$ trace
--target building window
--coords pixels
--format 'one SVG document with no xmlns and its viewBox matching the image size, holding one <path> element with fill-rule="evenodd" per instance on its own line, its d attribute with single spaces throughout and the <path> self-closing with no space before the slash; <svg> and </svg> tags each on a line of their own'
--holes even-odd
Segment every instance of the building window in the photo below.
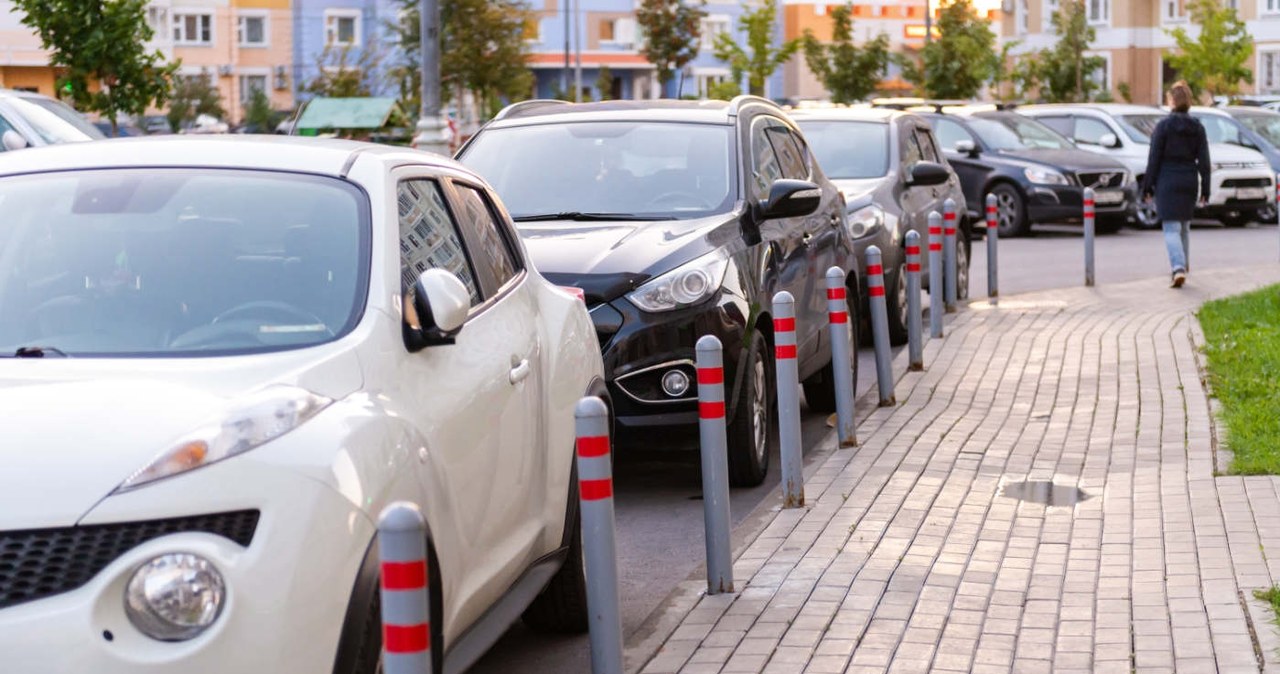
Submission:
<svg viewBox="0 0 1280 674">
<path fill-rule="evenodd" d="M 1091 81 L 1098 85 L 1100 93 L 1109 93 L 1111 88 L 1111 53 L 1091 54 L 1086 52 L 1086 56 L 1099 56 L 1104 59 L 1104 63 L 1088 74 Z"/>
<path fill-rule="evenodd" d="M 335 46 L 360 46 L 360 15 L 358 10 L 326 10 L 324 15 L 325 23 L 325 35 L 326 45 Z"/>
<path fill-rule="evenodd" d="M 720 34 L 729 32 L 730 28 L 730 21 L 728 17 L 720 15 L 715 15 L 702 19 L 700 33 L 701 47 L 705 50 L 709 50 L 714 48 L 716 37 Z"/>
<path fill-rule="evenodd" d="M 1259 55 L 1259 68 L 1258 79 L 1259 93 L 1266 94 L 1273 94 L 1280 93 L 1280 51 L 1261 51 Z"/>
<path fill-rule="evenodd" d="M 541 19 L 534 17 L 525 22 L 523 30 L 523 37 L 526 42 L 533 43 L 542 43 Z"/>
<path fill-rule="evenodd" d="M 238 44 L 242 46 L 268 46 L 268 17 L 260 15 L 242 15 L 237 18 Z"/>
<path fill-rule="evenodd" d="M 1259 0 L 1259 8 L 1261 13 L 1266 14 L 1275 14 L 1280 13 L 1280 0 Z"/>
<path fill-rule="evenodd" d="M 174 43 L 182 45 L 211 45 L 213 40 L 212 33 L 212 14 L 174 13 L 173 18 L 173 29 Z"/>
<path fill-rule="evenodd" d="M 239 84 L 240 86 L 240 98 L 242 105 L 247 105 L 253 99 L 255 92 L 267 93 L 267 75 L 241 75 Z"/>
<path fill-rule="evenodd" d="M 1053 19 L 1058 13 L 1060 9 L 1060 0 L 1044 0 L 1043 9 L 1043 27 L 1046 32 L 1052 30 Z"/>
<path fill-rule="evenodd" d="M 1187 19 L 1187 12 L 1185 4 L 1185 0 L 1162 0 L 1162 18 L 1165 23 L 1172 23 L 1185 22 Z"/>
<path fill-rule="evenodd" d="M 1029 32 L 1029 0 L 1019 0 L 1017 8 L 1017 29 L 1020 34 L 1025 34 Z"/>
<path fill-rule="evenodd" d="M 147 10 L 147 23 L 156 36 L 163 36 L 169 27 L 169 18 L 168 9 L 164 7 L 150 6 Z"/>
<path fill-rule="evenodd" d="M 1088 0 L 1088 19 L 1090 23 L 1097 24 L 1102 24 L 1109 23 L 1110 19 L 1110 0 Z"/>
<path fill-rule="evenodd" d="M 601 43 L 630 46 L 635 42 L 636 34 L 636 23 L 634 19 L 624 18 L 617 19 L 603 19 L 599 25 L 599 38 Z"/>
</svg>

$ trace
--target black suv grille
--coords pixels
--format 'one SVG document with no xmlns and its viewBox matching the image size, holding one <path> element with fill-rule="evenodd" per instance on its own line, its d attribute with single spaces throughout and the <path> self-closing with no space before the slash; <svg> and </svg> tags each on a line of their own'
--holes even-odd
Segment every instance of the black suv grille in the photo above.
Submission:
<svg viewBox="0 0 1280 674">
<path fill-rule="evenodd" d="M 1082 187 L 1093 187 L 1094 189 L 1105 188 L 1118 188 L 1123 186 L 1126 174 L 1122 171 L 1109 171 L 1107 172 L 1083 172 L 1077 174 L 1077 179 Z"/>
<path fill-rule="evenodd" d="M 247 547 L 253 538 L 259 518 L 259 510 L 247 510 L 196 516 L 146 521 L 14 531 L 0 531 L 0 609 L 70 591 L 80 587 L 122 554 L 142 543 L 169 534 L 183 532 L 204 532 L 219 535 Z"/>
</svg>

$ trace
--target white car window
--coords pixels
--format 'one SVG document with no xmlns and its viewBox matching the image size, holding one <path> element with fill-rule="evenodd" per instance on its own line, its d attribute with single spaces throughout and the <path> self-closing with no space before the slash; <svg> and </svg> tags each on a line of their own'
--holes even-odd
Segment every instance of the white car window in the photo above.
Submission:
<svg viewBox="0 0 1280 674">
<path fill-rule="evenodd" d="M 456 226 L 446 206 L 438 182 L 429 179 L 403 180 L 398 187 L 398 200 L 401 256 L 401 281 L 406 296 L 412 293 L 415 283 L 423 271 L 434 268 L 446 270 L 460 279 L 470 293 L 472 307 L 481 304 L 483 298 Z"/>
</svg>

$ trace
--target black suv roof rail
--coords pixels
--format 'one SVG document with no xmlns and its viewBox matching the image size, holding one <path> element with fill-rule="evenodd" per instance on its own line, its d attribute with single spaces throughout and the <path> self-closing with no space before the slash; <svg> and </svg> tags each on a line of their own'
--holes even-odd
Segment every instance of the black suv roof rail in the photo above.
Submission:
<svg viewBox="0 0 1280 674">
<path fill-rule="evenodd" d="M 729 116 L 736 116 L 740 108 L 749 104 L 762 104 L 780 110 L 784 109 L 772 100 L 759 96 L 744 94 L 735 97 L 729 102 L 729 106 L 727 112 Z"/>
<path fill-rule="evenodd" d="M 554 105 L 568 105 L 569 102 L 556 99 L 532 99 L 511 104 L 503 108 L 493 119 L 495 121 L 519 116 L 519 114 L 534 109 Z"/>
</svg>

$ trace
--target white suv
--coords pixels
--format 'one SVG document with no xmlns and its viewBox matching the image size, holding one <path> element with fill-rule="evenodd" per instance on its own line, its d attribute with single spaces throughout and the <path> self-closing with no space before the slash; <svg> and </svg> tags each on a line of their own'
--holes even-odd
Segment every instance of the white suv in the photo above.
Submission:
<svg viewBox="0 0 1280 674">
<path fill-rule="evenodd" d="M 1017 112 L 1033 117 L 1075 141 L 1079 147 L 1120 159 L 1134 171 L 1140 184 L 1145 173 L 1150 146 L 1150 137 L 1156 124 L 1169 113 L 1156 107 L 1118 104 L 1059 104 L 1018 107 Z M 1276 206 L 1275 178 L 1265 157 L 1254 150 L 1223 143 L 1210 143 L 1210 154 L 1213 165 L 1208 206 L 1197 215 L 1217 219 L 1227 224 L 1241 224 L 1262 211 Z M 1140 203 L 1137 215 L 1140 224 L 1149 227 L 1159 226 L 1153 203 Z"/>
<path fill-rule="evenodd" d="M 532 267 L 502 205 L 479 177 L 452 161 L 409 150 L 319 139 L 174 138 L 130 139 L 0 154 L 0 457 L 0 668 L 7 674 L 39 672 L 378 672 L 380 644 L 375 517 L 392 500 L 419 503 L 427 519 L 435 671 L 461 671 L 523 613 L 532 626 L 583 631 L 586 621 L 574 464 L 573 408 L 583 394 L 604 395 L 600 350 L 583 301 L 548 282 Z"/>
</svg>

